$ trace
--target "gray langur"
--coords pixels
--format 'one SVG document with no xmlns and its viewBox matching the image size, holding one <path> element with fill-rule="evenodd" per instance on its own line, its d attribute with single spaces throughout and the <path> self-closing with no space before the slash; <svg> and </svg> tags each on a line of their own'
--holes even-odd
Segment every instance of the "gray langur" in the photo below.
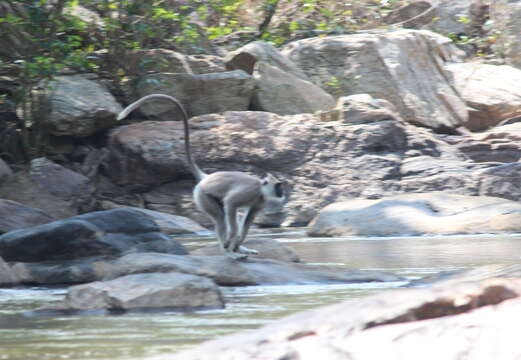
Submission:
<svg viewBox="0 0 521 360">
<path fill-rule="evenodd" d="M 173 102 L 180 110 L 183 116 L 185 141 L 185 148 L 188 164 L 193 175 L 198 182 L 193 192 L 194 201 L 197 207 L 213 221 L 221 249 L 225 254 L 234 259 L 244 258 L 251 254 L 257 254 L 256 250 L 241 246 L 255 217 L 268 201 L 281 205 L 287 200 L 282 181 L 277 180 L 271 173 L 262 179 L 239 171 L 223 171 L 207 174 L 201 170 L 192 158 L 189 135 L 188 116 L 184 108 L 178 100 L 172 96 L 161 94 L 151 94 L 136 101 L 125 108 L 118 116 L 118 120 L 125 118 L 128 114 L 150 99 L 166 99 Z M 245 209 L 244 213 L 240 219 L 238 214 L 238 209 Z"/>
</svg>

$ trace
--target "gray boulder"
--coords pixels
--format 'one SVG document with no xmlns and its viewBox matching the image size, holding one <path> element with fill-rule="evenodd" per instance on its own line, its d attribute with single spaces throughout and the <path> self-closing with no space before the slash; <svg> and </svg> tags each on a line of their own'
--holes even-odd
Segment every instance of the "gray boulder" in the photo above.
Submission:
<svg viewBox="0 0 521 360">
<path fill-rule="evenodd" d="M 46 86 L 46 90 L 42 97 L 39 111 L 51 134 L 61 136 L 86 137 L 111 127 L 116 124 L 116 118 L 122 108 L 106 88 L 99 83 L 82 75 L 58 76 Z"/>
<path fill-rule="evenodd" d="M 0 188 L 0 196 L 5 199 L 15 201 L 34 208 L 40 209 L 47 214 L 55 218 L 64 218 L 76 215 L 79 213 L 90 211 L 94 208 L 94 195 L 95 189 L 89 178 L 72 170 L 51 161 L 46 158 L 36 158 L 31 161 L 29 168 L 16 173 L 4 184 Z"/>
<path fill-rule="evenodd" d="M 516 116 L 521 115 L 521 90 L 519 90 L 519 84 L 521 81 L 521 70 L 510 66 L 502 66 L 483 64 L 474 62 L 470 63 L 448 64 L 446 69 L 451 72 L 455 80 L 455 84 L 458 88 L 469 109 L 469 117 L 464 126 L 473 131 L 481 131 L 494 126 L 505 120 Z"/>
<path fill-rule="evenodd" d="M 282 115 L 298 114 L 305 113 L 314 113 L 318 111 L 331 110 L 335 104 L 334 98 L 319 87 L 308 81 L 298 78 L 294 75 L 284 72 L 278 68 L 261 61 L 255 63 L 253 75 L 256 81 L 257 87 L 252 100 L 252 109 L 260 111 L 265 111 Z"/>
<path fill-rule="evenodd" d="M 424 193 L 422 194 L 404 194 L 385 198 L 378 200 L 356 200 L 334 203 L 325 207 L 310 224 L 310 235 L 321 236 L 341 236 L 350 235 L 373 236 L 422 235 L 429 234 L 466 234 L 489 233 L 509 233 L 521 231 L 521 205 L 517 202 L 500 198 L 480 196 L 469 196 L 440 193 Z"/>
<path fill-rule="evenodd" d="M 441 131 L 453 131 L 464 124 L 468 117 L 466 105 L 453 85 L 450 74 L 443 67 L 444 62 L 460 57 L 449 39 L 428 31 L 401 30 L 389 32 L 370 34 L 360 34 L 306 39 L 290 43 L 285 48 L 283 53 L 308 75 L 311 81 L 337 96 L 344 96 L 361 93 L 367 93 L 376 98 L 387 100 L 395 106 L 402 118 L 408 122 Z"/>
<path fill-rule="evenodd" d="M 12 231 L 0 236 L 0 256 L 7 261 L 34 262 L 58 260 L 67 260 L 91 256 L 108 255 L 119 255 L 126 252 L 145 251 L 153 251 L 177 254 L 187 254 L 186 250 L 176 242 L 161 232 L 159 227 L 151 218 L 136 210 L 122 208 L 85 214 L 26 229 Z"/>
<path fill-rule="evenodd" d="M 163 73 L 147 75 L 138 79 L 134 85 L 135 99 L 140 98 L 146 95 L 157 93 L 167 94 L 176 98 L 182 103 L 190 117 L 205 114 L 236 110 L 248 110 L 254 91 L 254 79 L 243 71 L 237 70 L 225 72 L 204 74 L 172 73 Z M 139 108 L 143 114 L 160 118 L 164 120 L 181 120 L 181 114 L 177 108 L 172 102 L 163 100 L 154 100 L 144 104 Z"/>
<path fill-rule="evenodd" d="M 57 220 L 41 210 L 30 207 L 17 202 L 3 199 L 0 199 L 0 233 L 5 233 L 14 230 L 31 227 L 51 222 Z"/>
<path fill-rule="evenodd" d="M 494 51 L 499 54 L 504 58 L 506 63 L 520 69 L 521 67 L 521 2 L 516 0 L 496 0 L 490 2 L 490 16 L 491 24 L 488 30 L 496 37 L 493 47 Z"/>
<path fill-rule="evenodd" d="M 59 307 L 65 310 L 95 310 L 102 309 L 113 311 L 146 310 L 145 309 L 191 310 L 223 308 L 224 304 L 221 293 L 217 285 L 210 279 L 198 276 L 176 273 L 149 273 L 124 276 L 110 281 L 90 283 L 71 287 L 67 292 L 64 304 Z"/>
</svg>

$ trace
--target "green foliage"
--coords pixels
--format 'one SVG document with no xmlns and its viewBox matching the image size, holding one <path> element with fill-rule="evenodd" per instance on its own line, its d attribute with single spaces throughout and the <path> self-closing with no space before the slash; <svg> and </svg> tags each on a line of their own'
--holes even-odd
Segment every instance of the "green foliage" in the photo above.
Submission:
<svg viewBox="0 0 521 360">
<path fill-rule="evenodd" d="M 21 136 L 26 159 L 45 154 L 47 137 L 45 126 L 36 112 L 39 95 L 43 90 L 42 86 L 57 75 L 66 72 L 92 72 L 111 80 L 114 88 L 120 87 L 122 82 L 139 74 L 133 73 L 126 62 L 129 52 L 142 49 L 163 48 L 177 50 L 188 50 L 192 53 L 206 53 L 207 49 L 203 45 L 239 34 L 249 34 L 233 44 L 240 47 L 246 41 L 261 39 L 280 45 L 296 39 L 312 36 L 325 36 L 329 34 L 341 34 L 377 26 L 383 13 L 401 4 L 403 0 L 369 0 L 342 2 L 331 0 L 180 0 L 173 1 L 154 0 L 4 0 L 0 2 L 0 75 L 7 74 L 18 84 L 17 89 L 6 94 L 0 93 L 3 102 L 6 95 L 16 103 L 16 110 L 21 119 L 17 124 L 15 133 Z M 162 59 L 155 60 L 145 59 L 137 71 L 153 68 L 160 70 L 164 65 Z M 91 11 L 93 16 L 82 16 L 73 11 L 80 5 Z M 339 85 L 332 78 L 329 85 L 333 91 Z M 251 6 L 255 7 L 256 17 L 252 18 Z"/>
</svg>

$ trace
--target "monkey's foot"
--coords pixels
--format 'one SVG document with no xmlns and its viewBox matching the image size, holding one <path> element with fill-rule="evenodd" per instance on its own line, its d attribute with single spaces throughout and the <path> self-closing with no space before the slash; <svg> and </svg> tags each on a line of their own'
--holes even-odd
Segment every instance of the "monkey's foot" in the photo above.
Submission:
<svg viewBox="0 0 521 360">
<path fill-rule="evenodd" d="M 242 254 L 258 254 L 258 251 L 253 249 L 251 249 L 241 245 L 242 246 L 239 246 L 238 252 Z"/>
<path fill-rule="evenodd" d="M 242 254 L 237 252 L 233 252 L 228 250 L 228 251 L 225 252 L 226 255 L 231 258 L 235 260 L 238 260 L 247 258 L 249 256 L 246 254 Z"/>
</svg>

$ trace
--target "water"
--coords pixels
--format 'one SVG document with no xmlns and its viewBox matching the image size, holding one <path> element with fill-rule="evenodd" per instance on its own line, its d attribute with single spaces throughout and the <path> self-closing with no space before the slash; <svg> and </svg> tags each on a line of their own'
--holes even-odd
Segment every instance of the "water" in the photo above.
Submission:
<svg viewBox="0 0 521 360">
<path fill-rule="evenodd" d="M 370 283 L 338 285 L 260 286 L 222 288 L 227 306 L 222 310 L 181 313 L 172 312 L 149 314 L 98 315 L 39 317 L 27 316 L 24 312 L 59 302 L 67 290 L 63 288 L 24 288 L 0 289 L 0 359 L 21 360 L 94 359 L 141 359 L 190 347 L 202 341 L 237 331 L 253 329 L 286 315 L 310 308 L 376 293 L 404 285 L 404 281 L 391 283 Z M 372 238 L 306 238 L 303 231 L 294 230 L 273 234 L 257 233 L 256 236 L 270 236 L 282 241 L 296 250 L 305 262 L 334 265 L 348 268 L 390 272 L 412 279 L 442 271 L 463 269 L 490 264 L 511 264 L 519 262 L 521 254 L 521 235 L 498 236 L 494 235 L 435 237 Z M 183 241 L 193 247 L 207 243 L 207 238 L 187 238 Z"/>
</svg>

